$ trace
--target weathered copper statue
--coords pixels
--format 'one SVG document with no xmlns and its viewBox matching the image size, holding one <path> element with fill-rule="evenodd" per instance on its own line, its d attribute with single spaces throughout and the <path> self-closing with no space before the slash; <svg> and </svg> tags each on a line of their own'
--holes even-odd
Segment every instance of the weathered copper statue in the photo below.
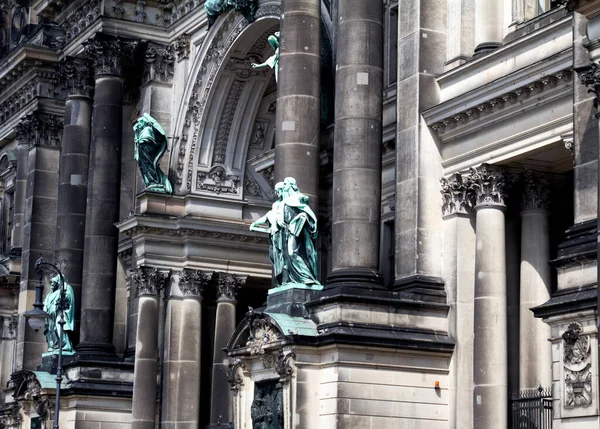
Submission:
<svg viewBox="0 0 600 429">
<path fill-rule="evenodd" d="M 207 16 L 209 27 L 213 25 L 218 17 L 232 7 L 237 12 L 241 13 L 249 22 L 254 22 L 254 16 L 258 7 L 258 0 L 206 0 L 204 5 Z"/>
<path fill-rule="evenodd" d="M 160 160 L 164 154 L 167 148 L 167 137 L 165 132 L 158 122 L 148 114 L 146 113 L 138 119 L 133 127 L 134 131 L 135 150 L 134 158 L 137 162 L 145 184 L 148 190 L 156 192 L 167 193 L 172 193 L 172 187 L 168 178 L 162 171 L 159 166 Z"/>
<path fill-rule="evenodd" d="M 271 67 L 275 72 L 275 79 L 278 83 L 278 74 L 279 52 L 280 36 L 280 32 L 275 32 L 274 34 L 268 37 L 268 41 L 275 53 L 264 62 L 259 64 L 253 63 L 250 65 L 254 68 L 258 68 Z"/>
<path fill-rule="evenodd" d="M 50 283 L 52 290 L 46 297 L 44 301 L 44 309 L 51 317 L 46 319 L 44 333 L 48 346 L 48 354 L 58 354 L 60 346 L 59 341 L 60 335 L 59 331 L 60 297 L 60 276 L 57 275 L 51 279 Z M 63 313 L 64 321 L 62 341 L 62 348 L 63 354 L 75 354 L 74 349 L 69 334 L 75 330 L 75 317 L 74 294 L 73 289 L 69 284 L 65 282 L 64 287 L 64 292 Z"/>
<path fill-rule="evenodd" d="M 296 284 L 308 286 L 319 286 L 315 240 L 317 236 L 317 218 L 308 204 L 309 198 L 300 192 L 294 178 L 288 177 L 282 182 L 277 183 L 275 187 L 278 199 L 266 215 L 251 224 L 250 230 L 270 233 L 270 257 L 274 271 L 274 282 L 276 286 Z M 268 223 L 268 229 L 258 227 Z"/>
</svg>

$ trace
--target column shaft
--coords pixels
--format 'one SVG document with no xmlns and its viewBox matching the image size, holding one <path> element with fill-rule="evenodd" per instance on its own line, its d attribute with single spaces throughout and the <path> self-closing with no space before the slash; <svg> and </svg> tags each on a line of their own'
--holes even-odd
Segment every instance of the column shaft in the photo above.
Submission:
<svg viewBox="0 0 600 429">
<path fill-rule="evenodd" d="M 520 389 L 533 389 L 541 385 L 547 389 L 552 384 L 552 358 L 550 338 L 552 329 L 540 319 L 536 319 L 530 309 L 546 302 L 550 299 L 551 268 L 548 263 L 550 258 L 549 225 L 549 212 L 540 211 L 526 211 L 521 214 L 522 218 L 520 288 Z"/>
<path fill-rule="evenodd" d="M 320 153 L 319 146 L 320 122 L 320 0 L 284 0 L 282 4 L 281 35 L 277 111 L 276 110 L 277 137 L 275 149 L 275 179 L 282 182 L 285 177 L 294 177 L 303 193 L 310 197 L 310 205 L 314 212 L 318 213 L 319 168 Z"/>
<path fill-rule="evenodd" d="M 508 399 L 507 382 L 507 318 L 506 295 L 505 238 L 505 220 L 503 210 L 504 206 L 488 206 L 484 205 L 477 208 L 476 227 L 476 240 L 474 318 L 474 428 L 503 429 L 507 428 Z"/>
<path fill-rule="evenodd" d="M 363 277 L 365 282 L 380 283 L 381 277 L 377 272 L 379 268 L 379 254 L 381 187 L 382 104 L 383 82 L 383 2 L 359 2 L 348 0 L 340 0 L 339 7 L 335 104 L 335 118 L 332 233 L 333 239 L 332 272 L 329 282 L 335 284 L 335 280 L 350 274 L 355 278 Z"/>
<path fill-rule="evenodd" d="M 503 11 L 505 2 L 496 0 L 478 0 L 476 3 L 476 18 L 475 53 L 484 53 L 495 49 L 501 46 L 503 38 L 503 29 L 502 24 L 504 15 Z"/>
<path fill-rule="evenodd" d="M 158 295 L 144 295 L 139 297 L 139 307 L 137 329 L 137 340 L 135 358 L 134 383 L 132 405 L 132 429 L 154 429 L 156 412 L 156 392 L 158 361 L 158 337 L 159 303 Z"/>
</svg>

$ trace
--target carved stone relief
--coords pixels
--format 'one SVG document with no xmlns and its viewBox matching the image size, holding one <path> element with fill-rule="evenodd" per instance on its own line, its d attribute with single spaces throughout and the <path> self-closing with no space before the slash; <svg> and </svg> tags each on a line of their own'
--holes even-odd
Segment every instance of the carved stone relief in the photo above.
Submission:
<svg viewBox="0 0 600 429">
<path fill-rule="evenodd" d="M 526 211 L 541 210 L 548 211 L 551 202 L 550 175 L 536 174 L 531 171 L 526 171 L 521 178 L 522 187 L 521 192 L 521 210 Z"/>
<path fill-rule="evenodd" d="M 197 183 L 196 188 L 199 190 L 217 194 L 238 194 L 238 186 L 240 179 L 240 177 L 236 175 L 231 175 L 227 174 L 225 168 L 217 164 L 216 166 L 212 167 L 209 172 L 199 172 L 197 176 Z"/>
<path fill-rule="evenodd" d="M 133 62 L 134 49 L 138 46 L 136 41 L 122 39 L 118 37 L 114 38 L 104 36 L 101 34 L 92 39 L 88 40 L 83 44 L 86 51 L 93 61 L 96 76 L 103 75 L 122 76 L 127 66 Z"/>
<path fill-rule="evenodd" d="M 83 31 L 99 18 L 101 11 L 102 0 L 90 0 L 81 3 L 79 7 L 71 10 L 61 24 L 61 27 L 65 32 L 67 42 L 71 40 Z"/>
<path fill-rule="evenodd" d="M 442 206 L 443 215 L 449 215 L 458 213 L 467 214 L 472 213 L 474 194 L 469 191 L 471 184 L 471 178 L 468 176 L 464 176 L 458 173 L 456 173 L 447 178 L 443 178 L 441 181 L 441 190 L 443 203 Z"/>
<path fill-rule="evenodd" d="M 150 42 L 146 47 L 145 58 L 145 67 L 142 82 L 144 84 L 150 81 L 166 82 L 167 83 L 172 81 L 174 74 L 174 65 L 175 59 L 174 47 L 170 45 L 165 46 L 157 43 Z"/>
<path fill-rule="evenodd" d="M 284 339 L 283 335 L 270 323 L 265 315 L 261 313 L 256 313 L 250 310 L 249 315 L 250 320 L 249 329 L 250 336 L 246 345 L 249 349 L 251 355 L 261 355 L 265 354 L 265 346 Z"/>
<path fill-rule="evenodd" d="M 173 45 L 177 57 L 177 61 L 181 61 L 189 58 L 190 52 L 190 47 L 191 39 L 190 35 L 184 33 L 176 39 Z"/>
<path fill-rule="evenodd" d="M 66 88 L 69 96 L 84 96 L 92 99 L 94 92 L 94 88 L 93 69 L 92 64 L 88 61 L 83 61 L 70 57 L 68 57 L 57 64 L 57 77 Z"/>
<path fill-rule="evenodd" d="M 564 407 L 567 409 L 582 408 L 591 406 L 593 401 L 592 382 L 592 363 L 591 340 L 589 335 L 584 335 L 582 325 L 578 323 L 571 323 L 562 336 L 563 340 L 564 399 Z"/>
<path fill-rule="evenodd" d="M 217 301 L 235 301 L 237 291 L 245 285 L 248 276 L 240 276 L 232 274 L 219 272 L 218 274 L 217 289 Z"/>
<path fill-rule="evenodd" d="M 267 199 L 269 198 L 267 194 L 247 170 L 244 179 L 244 186 L 245 196 L 248 197 L 260 199 Z"/>
</svg>

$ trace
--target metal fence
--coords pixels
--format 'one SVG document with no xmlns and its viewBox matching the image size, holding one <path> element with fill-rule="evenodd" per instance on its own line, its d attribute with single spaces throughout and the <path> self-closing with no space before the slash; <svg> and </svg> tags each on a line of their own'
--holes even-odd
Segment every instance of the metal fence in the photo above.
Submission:
<svg viewBox="0 0 600 429">
<path fill-rule="evenodd" d="M 553 425 L 553 412 L 552 389 L 543 389 L 541 386 L 537 389 L 524 390 L 510 394 L 510 406 L 511 410 L 510 421 L 510 429 L 552 429 Z"/>
</svg>

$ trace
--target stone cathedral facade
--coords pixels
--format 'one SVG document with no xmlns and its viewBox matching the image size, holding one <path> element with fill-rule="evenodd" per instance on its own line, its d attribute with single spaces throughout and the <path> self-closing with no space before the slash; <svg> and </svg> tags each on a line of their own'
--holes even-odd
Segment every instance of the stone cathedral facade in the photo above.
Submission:
<svg viewBox="0 0 600 429">
<path fill-rule="evenodd" d="M 55 418 L 56 366 L 41 358 L 47 348 L 43 333 L 30 328 L 23 314 L 32 308 L 38 283 L 35 260 L 58 261 L 75 294 L 75 355 L 64 358 L 59 427 L 77 429 L 169 428 L 302 429 L 399 428 L 426 429 L 588 429 L 600 425 L 597 311 L 597 231 L 599 132 L 595 96 L 580 80 L 600 86 L 587 66 L 600 58 L 600 40 L 587 38 L 586 28 L 600 12 L 600 0 L 211 0 L 0 0 L 0 429 L 50 428 Z M 248 230 L 251 223 L 268 212 L 275 198 L 274 183 L 294 176 L 318 218 L 318 262 L 323 291 L 297 290 L 273 294 L 268 235 Z M 169 146 L 160 164 L 173 185 L 173 194 L 148 192 L 134 158 L 133 122 L 147 112 L 165 128 Z M 267 38 L 279 30 L 281 37 L 278 80 L 271 68 L 253 68 L 274 54 Z"/>
</svg>

